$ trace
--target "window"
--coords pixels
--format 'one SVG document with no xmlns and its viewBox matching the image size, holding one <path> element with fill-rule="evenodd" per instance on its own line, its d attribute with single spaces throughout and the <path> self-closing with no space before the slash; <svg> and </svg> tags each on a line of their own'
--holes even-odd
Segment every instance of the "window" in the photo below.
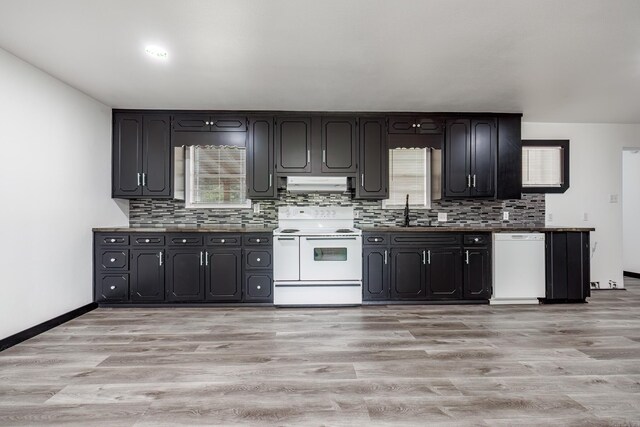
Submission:
<svg viewBox="0 0 640 427">
<path fill-rule="evenodd" d="M 522 191 L 526 193 L 563 193 L 569 188 L 569 140 L 523 140 L 522 157 Z"/>
<path fill-rule="evenodd" d="M 251 208 L 251 201 L 245 197 L 247 193 L 246 180 L 246 152 L 245 147 L 227 146 L 192 146 L 188 148 L 186 159 L 186 197 L 185 204 L 187 208 Z"/>
<path fill-rule="evenodd" d="M 404 208 L 406 200 L 408 194 L 410 207 L 426 209 L 431 207 L 430 169 L 431 153 L 429 148 L 396 148 L 389 150 L 389 199 L 383 201 L 383 208 L 393 209 Z"/>
</svg>

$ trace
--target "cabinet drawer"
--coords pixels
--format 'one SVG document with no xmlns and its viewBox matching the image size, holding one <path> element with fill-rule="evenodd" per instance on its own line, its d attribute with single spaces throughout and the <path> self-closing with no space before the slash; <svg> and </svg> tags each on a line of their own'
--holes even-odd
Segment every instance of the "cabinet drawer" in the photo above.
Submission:
<svg viewBox="0 0 640 427">
<path fill-rule="evenodd" d="M 123 274 L 119 275 L 115 274 L 111 274 L 109 275 L 100 275 L 98 278 L 97 290 L 96 295 L 97 301 L 123 301 L 128 299 L 129 289 L 129 274 Z"/>
<path fill-rule="evenodd" d="M 438 245 L 443 246 L 450 245 L 454 246 L 462 244 L 462 235 L 439 232 L 430 233 L 426 232 L 424 233 L 419 233 L 413 234 L 405 233 L 392 235 L 391 239 L 393 244 L 406 245 Z"/>
<path fill-rule="evenodd" d="M 164 246 L 165 242 L 165 236 L 161 235 L 157 235 L 134 235 L 132 238 L 134 246 Z"/>
<path fill-rule="evenodd" d="M 260 269 L 271 268 L 272 260 L 271 251 L 259 250 L 253 250 L 251 249 L 246 251 L 246 258 L 245 265 L 247 269 Z"/>
<path fill-rule="evenodd" d="M 103 270 L 128 270 L 128 262 L 129 250 L 111 250 L 105 249 L 99 251 L 99 255 L 100 267 Z"/>
<path fill-rule="evenodd" d="M 252 246 L 267 246 L 272 244 L 272 235 L 263 234 L 265 235 L 243 235 L 242 242 L 243 240 L 243 245 Z"/>
<path fill-rule="evenodd" d="M 100 235 L 96 240 L 99 245 L 104 246 L 125 246 L 129 245 L 129 235 Z"/>
<path fill-rule="evenodd" d="M 216 117 L 214 116 L 211 121 L 212 125 L 212 131 L 225 132 L 245 132 L 247 129 L 247 117 L 228 117 L 222 116 Z"/>
<path fill-rule="evenodd" d="M 245 300 L 249 301 L 253 300 L 268 301 L 272 300 L 272 277 L 267 274 L 252 274 L 246 276 L 245 285 Z"/>
<path fill-rule="evenodd" d="M 463 239 L 465 247 L 470 245 L 475 246 L 484 246 L 488 245 L 491 241 L 491 234 L 466 234 Z"/>
<path fill-rule="evenodd" d="M 169 245 L 174 246 L 202 246 L 203 242 L 203 238 L 201 235 L 193 234 L 186 234 L 184 235 L 170 235 L 166 238 L 168 238 Z"/>
<path fill-rule="evenodd" d="M 235 246 L 240 245 L 240 235 L 229 235 L 226 234 L 222 235 L 216 235 L 208 236 L 206 243 L 208 245 L 212 245 Z"/>
<path fill-rule="evenodd" d="M 383 245 L 387 245 L 388 243 L 388 235 L 384 234 L 365 234 L 363 238 L 363 244 L 366 245 L 376 245 L 378 246 Z"/>
</svg>

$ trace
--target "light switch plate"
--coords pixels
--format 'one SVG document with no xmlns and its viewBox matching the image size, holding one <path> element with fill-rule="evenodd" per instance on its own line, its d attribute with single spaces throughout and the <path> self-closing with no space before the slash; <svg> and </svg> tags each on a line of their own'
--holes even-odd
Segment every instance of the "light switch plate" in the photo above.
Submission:
<svg viewBox="0 0 640 427">
<path fill-rule="evenodd" d="M 448 217 L 447 213 L 438 213 L 438 221 L 441 222 L 446 222 L 448 221 Z"/>
<path fill-rule="evenodd" d="M 509 219 L 509 212 L 507 211 L 503 211 L 503 219 L 504 221 L 508 221 Z"/>
</svg>

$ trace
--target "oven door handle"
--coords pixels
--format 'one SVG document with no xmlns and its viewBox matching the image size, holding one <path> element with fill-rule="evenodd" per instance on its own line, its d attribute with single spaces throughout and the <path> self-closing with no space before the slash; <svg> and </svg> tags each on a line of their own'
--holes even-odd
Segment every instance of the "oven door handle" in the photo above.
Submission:
<svg viewBox="0 0 640 427">
<path fill-rule="evenodd" d="M 293 237 L 278 237 L 277 239 L 280 241 L 293 241 L 296 239 Z"/>
<path fill-rule="evenodd" d="M 356 237 L 307 237 L 304 239 L 309 240 L 356 240 Z"/>
</svg>

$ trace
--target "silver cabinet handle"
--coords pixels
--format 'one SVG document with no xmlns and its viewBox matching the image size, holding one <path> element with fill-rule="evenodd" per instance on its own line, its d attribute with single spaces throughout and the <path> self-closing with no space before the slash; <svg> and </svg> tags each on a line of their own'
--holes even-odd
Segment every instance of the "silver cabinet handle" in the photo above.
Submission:
<svg viewBox="0 0 640 427">
<path fill-rule="evenodd" d="M 187 241 L 188 240 L 184 239 L 183 238 L 182 243 L 186 243 Z"/>
<path fill-rule="evenodd" d="M 163 264 L 163 253 L 161 250 L 159 253 L 159 266 L 162 266 Z"/>
<path fill-rule="evenodd" d="M 260 262 L 262 260 L 260 258 L 256 258 L 256 262 Z"/>
<path fill-rule="evenodd" d="M 422 125 L 418 123 L 416 126 L 418 128 L 422 127 L 420 126 Z"/>
<path fill-rule="evenodd" d="M 467 178 L 467 187 L 470 188 L 471 186 L 471 175 L 468 175 Z"/>
<path fill-rule="evenodd" d="M 311 159 L 311 157 L 310 150 L 307 150 L 307 162 L 310 163 Z"/>
<path fill-rule="evenodd" d="M 416 123 L 412 124 L 412 128 L 416 128 L 418 126 L 415 124 Z"/>
<path fill-rule="evenodd" d="M 256 243 L 260 243 L 261 240 L 260 239 L 256 239 Z"/>
<path fill-rule="evenodd" d="M 210 125 L 210 122 L 208 121 L 205 122 L 206 125 Z"/>
<path fill-rule="evenodd" d="M 468 265 L 470 261 L 469 258 L 469 250 L 464 251 L 466 252 L 466 257 L 465 261 L 467 265 Z"/>
<path fill-rule="evenodd" d="M 362 173 L 361 176 L 361 186 L 364 187 L 364 173 Z"/>
<path fill-rule="evenodd" d="M 221 239 L 221 243 L 225 243 L 225 239 Z"/>
<path fill-rule="evenodd" d="M 137 173 L 137 186 L 140 186 L 141 184 L 141 173 Z"/>
<path fill-rule="evenodd" d="M 426 253 L 423 249 L 422 254 L 422 259 L 423 265 L 426 264 Z"/>
<path fill-rule="evenodd" d="M 384 263 L 386 266 L 388 262 L 388 258 L 387 256 L 388 254 L 386 249 L 384 252 Z"/>
<path fill-rule="evenodd" d="M 476 176 L 474 173 L 473 178 L 473 183 L 472 185 L 474 189 L 476 186 Z"/>
<path fill-rule="evenodd" d="M 255 289 L 260 290 L 261 288 L 261 286 L 259 285 L 255 287 L 257 288 Z"/>
<path fill-rule="evenodd" d="M 110 286 L 111 291 L 112 290 L 116 289 L 116 286 L 112 285 L 113 286 Z"/>
<path fill-rule="evenodd" d="M 142 186 L 146 186 L 146 173 L 142 173 Z"/>
<path fill-rule="evenodd" d="M 427 263 L 430 264 L 431 264 L 431 252 L 429 249 L 427 252 Z"/>
<path fill-rule="evenodd" d="M 322 156 L 322 162 L 326 164 L 326 151 L 327 150 L 323 149 Z"/>
<path fill-rule="evenodd" d="M 115 243 L 116 241 L 116 239 L 112 239 L 114 238 L 110 239 L 111 244 L 112 243 Z"/>
<path fill-rule="evenodd" d="M 270 172 L 269 177 L 269 188 L 273 187 L 272 186 L 272 175 Z"/>
<path fill-rule="evenodd" d="M 116 259 L 115 258 L 111 258 L 110 261 L 112 263 L 116 261 Z"/>
<path fill-rule="evenodd" d="M 208 266 L 208 251 L 205 251 L 205 266 Z"/>
<path fill-rule="evenodd" d="M 203 266 L 203 257 L 204 255 L 202 251 L 200 253 L 200 266 Z"/>
</svg>

